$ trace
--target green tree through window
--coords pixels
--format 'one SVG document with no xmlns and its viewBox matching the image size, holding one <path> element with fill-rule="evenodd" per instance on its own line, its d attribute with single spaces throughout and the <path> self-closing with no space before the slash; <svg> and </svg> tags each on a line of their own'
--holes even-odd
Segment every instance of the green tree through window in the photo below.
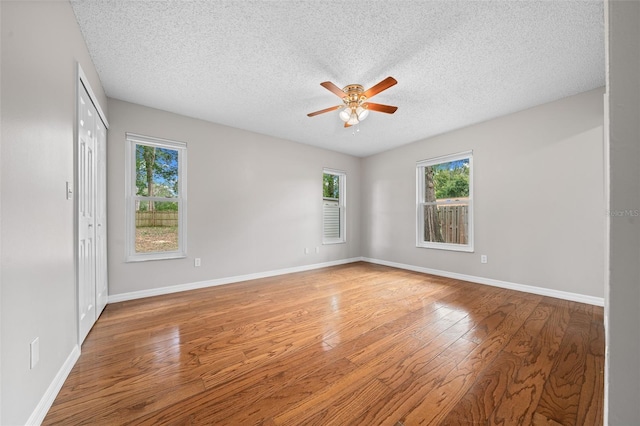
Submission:
<svg viewBox="0 0 640 426">
<path fill-rule="evenodd" d="M 433 179 L 436 190 L 435 197 L 439 199 L 465 197 L 469 197 L 469 164 L 468 160 L 461 160 L 440 164 L 433 166 Z"/>
<path fill-rule="evenodd" d="M 178 151 L 172 149 L 143 145 L 136 145 L 136 185 L 137 191 L 136 195 L 141 196 L 153 197 L 174 198 L 178 196 Z M 150 211 L 177 210 L 178 207 L 176 203 L 157 203 L 152 200 L 139 206 L 141 211 Z"/>
<path fill-rule="evenodd" d="M 339 193 L 339 182 L 340 176 L 335 174 L 323 173 L 323 198 L 334 198 L 338 199 L 340 194 Z"/>
</svg>

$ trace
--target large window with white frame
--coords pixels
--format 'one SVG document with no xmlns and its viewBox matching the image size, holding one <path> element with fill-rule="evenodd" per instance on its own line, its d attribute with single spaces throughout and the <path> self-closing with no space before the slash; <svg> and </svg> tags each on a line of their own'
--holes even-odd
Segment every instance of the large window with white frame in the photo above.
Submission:
<svg viewBox="0 0 640 426">
<path fill-rule="evenodd" d="M 127 133 L 126 166 L 125 172 L 126 186 L 126 261 L 138 261 L 177 258 L 186 257 L 186 185 L 187 147 L 186 143 Z"/>
<path fill-rule="evenodd" d="M 346 242 L 346 172 L 325 168 L 323 171 L 323 215 L 322 228 L 323 244 L 329 244 L 342 243 Z"/>
<path fill-rule="evenodd" d="M 473 252 L 473 155 L 472 151 L 438 157 L 418 162 L 416 174 L 417 200 L 416 206 L 417 226 L 416 245 L 420 247 Z"/>
</svg>

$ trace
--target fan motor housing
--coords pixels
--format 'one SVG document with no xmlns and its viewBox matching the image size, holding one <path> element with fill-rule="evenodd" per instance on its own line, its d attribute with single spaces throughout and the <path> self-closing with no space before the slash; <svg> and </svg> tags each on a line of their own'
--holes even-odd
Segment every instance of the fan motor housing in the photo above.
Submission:
<svg viewBox="0 0 640 426">
<path fill-rule="evenodd" d="M 364 102 L 366 98 L 362 94 L 364 91 L 364 86 L 357 84 L 351 84 L 344 87 L 343 90 L 346 95 L 343 99 L 348 106 L 353 107 L 358 105 Z"/>
</svg>

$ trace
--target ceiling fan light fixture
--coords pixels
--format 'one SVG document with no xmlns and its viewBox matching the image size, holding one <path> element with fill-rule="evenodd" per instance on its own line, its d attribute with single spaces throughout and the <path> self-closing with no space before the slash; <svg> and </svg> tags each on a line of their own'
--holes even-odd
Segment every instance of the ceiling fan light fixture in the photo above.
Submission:
<svg viewBox="0 0 640 426">
<path fill-rule="evenodd" d="M 369 114 L 369 110 L 361 106 L 359 106 L 355 111 L 357 115 L 359 121 L 364 121 L 362 120 L 366 119 Z"/>
<path fill-rule="evenodd" d="M 346 123 L 350 125 L 354 125 L 359 123 L 359 120 L 358 115 L 355 110 L 352 110 L 351 114 L 347 122 Z"/>
<path fill-rule="evenodd" d="M 332 82 L 328 81 L 320 83 L 321 86 L 330 91 L 341 99 L 343 104 L 327 108 L 307 114 L 310 117 L 329 112 L 339 110 L 339 117 L 345 123 L 344 128 L 349 127 L 357 124 L 367 118 L 371 110 L 388 114 L 393 114 L 398 108 L 394 106 L 368 102 L 370 98 L 398 83 L 393 77 L 388 77 L 365 91 L 362 85 L 356 84 L 348 85 L 341 89 Z"/>
</svg>

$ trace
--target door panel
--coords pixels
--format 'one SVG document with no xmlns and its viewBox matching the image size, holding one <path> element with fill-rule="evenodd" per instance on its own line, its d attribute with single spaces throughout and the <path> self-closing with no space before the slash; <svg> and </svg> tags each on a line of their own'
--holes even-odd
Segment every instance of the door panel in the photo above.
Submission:
<svg viewBox="0 0 640 426">
<path fill-rule="evenodd" d="M 77 203 L 78 209 L 78 288 L 79 320 L 79 342 L 82 343 L 107 303 L 107 261 L 106 216 L 106 129 L 83 85 L 81 83 L 79 88 L 78 111 Z"/>
<path fill-rule="evenodd" d="M 107 232 L 106 175 L 106 129 L 100 120 L 96 119 L 96 140 L 97 144 L 96 149 L 97 156 L 96 161 L 96 212 L 96 285 L 96 316 L 99 316 L 107 303 L 108 292 L 107 265 Z"/>
<path fill-rule="evenodd" d="M 80 95 L 78 109 L 78 140 L 79 144 L 78 151 L 78 248 L 78 278 L 79 322 L 80 342 L 82 342 L 95 322 L 96 317 L 95 300 L 95 217 L 94 213 L 95 197 L 94 171 L 95 131 L 96 112 L 85 90 Z"/>
</svg>

